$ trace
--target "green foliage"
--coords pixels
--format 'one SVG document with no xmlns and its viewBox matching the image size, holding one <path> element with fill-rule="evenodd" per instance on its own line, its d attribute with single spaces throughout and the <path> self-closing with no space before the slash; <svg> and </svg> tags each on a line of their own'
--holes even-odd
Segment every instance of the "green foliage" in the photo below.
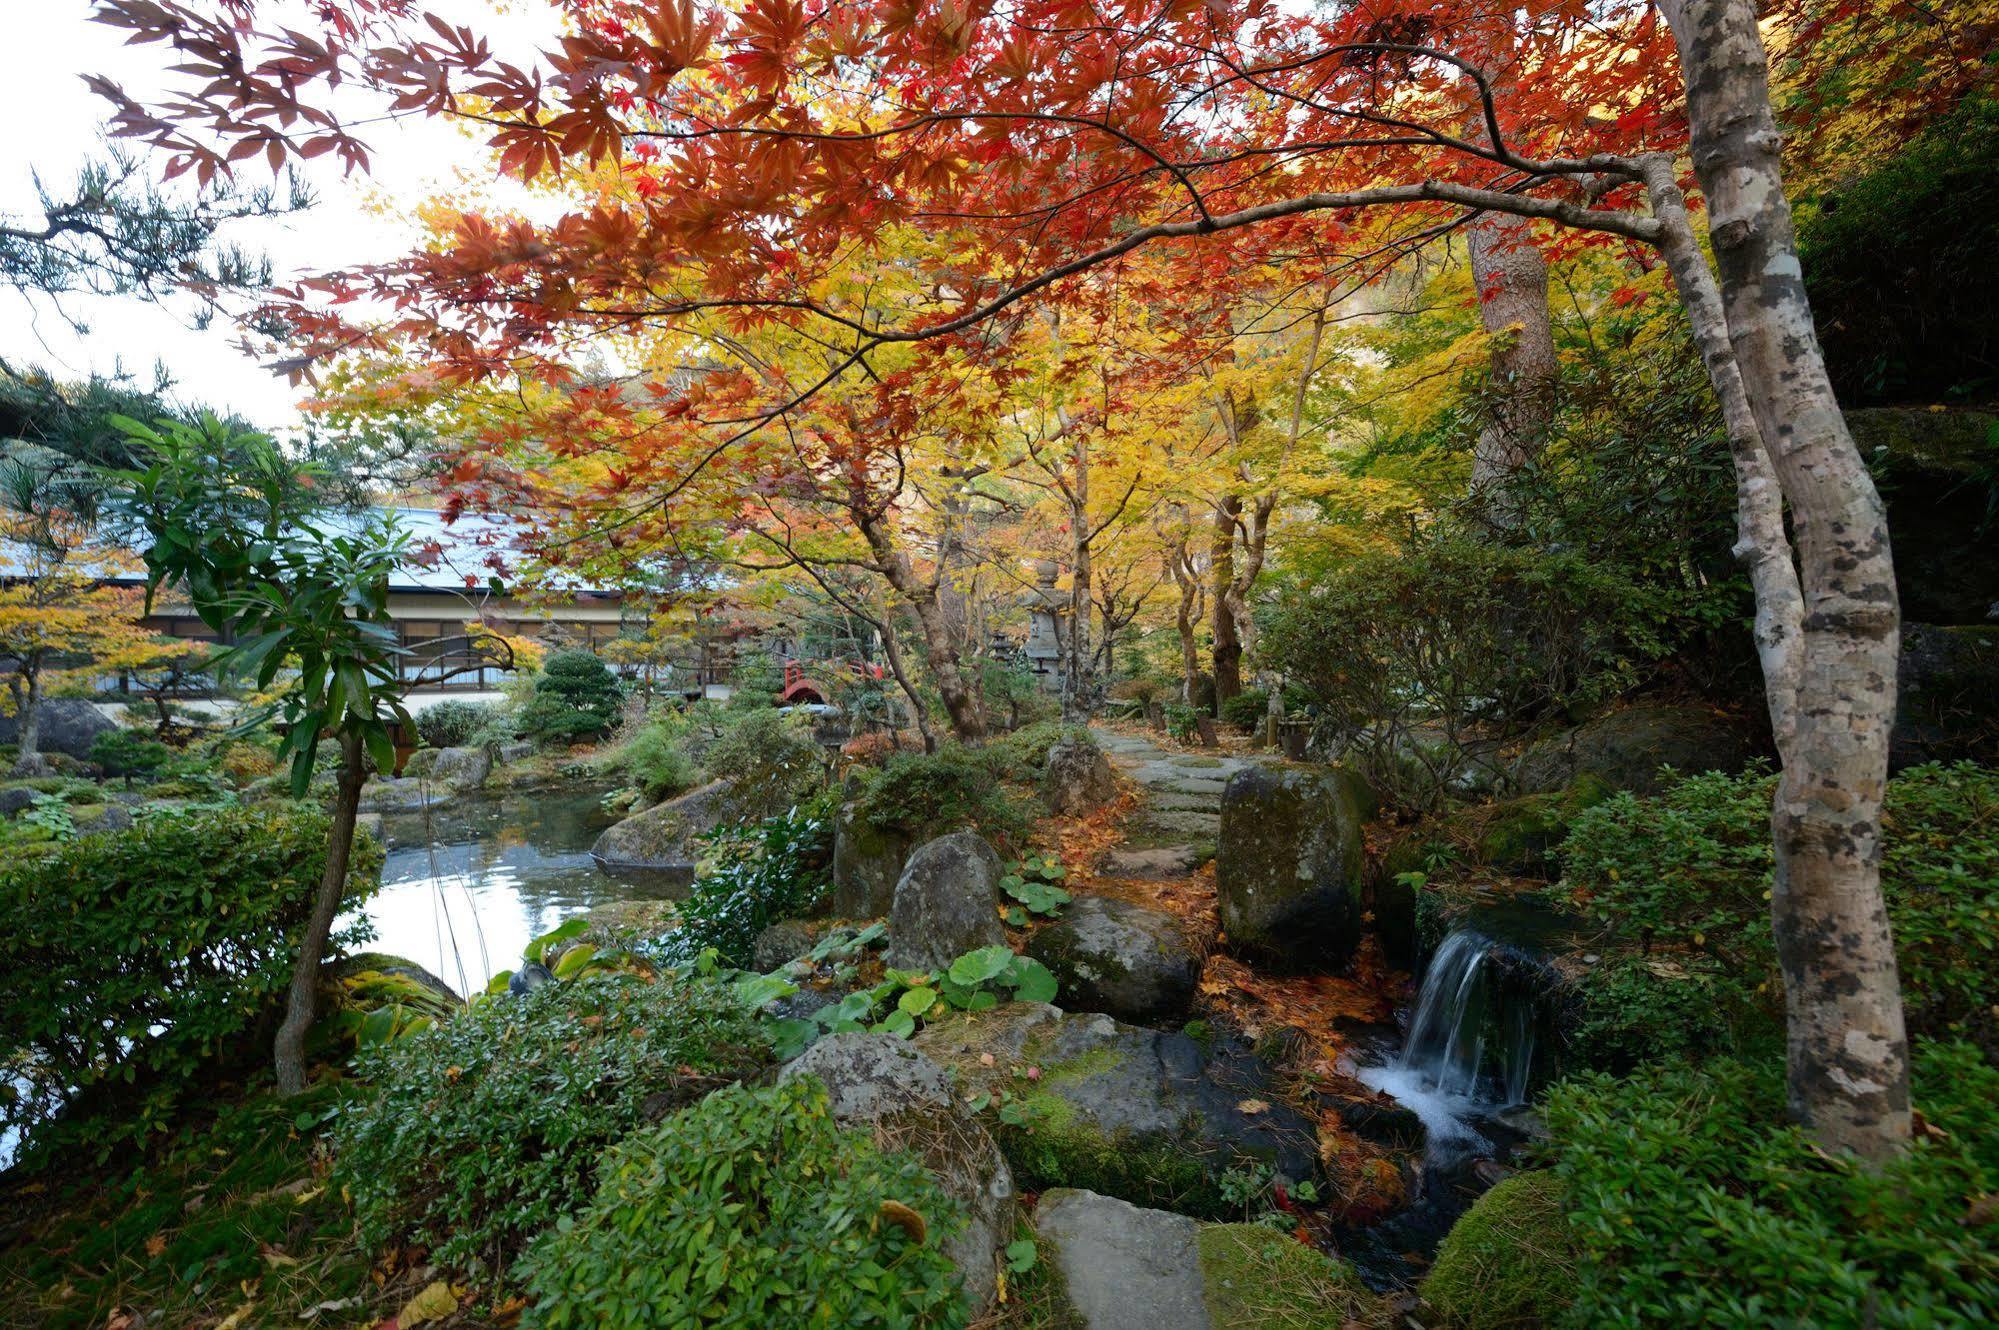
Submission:
<svg viewBox="0 0 1999 1330">
<path fill-rule="evenodd" d="M 1177 702 L 1164 704 L 1163 709 L 1167 731 L 1170 737 L 1181 742 L 1190 741 L 1196 737 L 1202 713 L 1193 706 Z"/>
<path fill-rule="evenodd" d="M 1087 727 L 1065 724 L 1056 720 L 1044 720 L 1028 724 L 992 742 L 988 748 L 1004 759 L 1013 778 L 1023 781 L 1038 780 L 1045 770 L 1049 751 L 1055 744 L 1068 737 L 1088 737 Z"/>
<path fill-rule="evenodd" d="M 1270 694 L 1266 689 L 1250 688 L 1224 701 L 1220 706 L 1221 719 L 1242 733 L 1254 733 L 1263 723 L 1268 713 Z"/>
<path fill-rule="evenodd" d="M 692 788 L 700 779 L 702 771 L 685 746 L 687 724 L 676 712 L 653 716 L 614 752 L 606 756 L 601 765 L 604 770 L 618 774 L 637 790 L 645 803 L 656 803 Z"/>
<path fill-rule="evenodd" d="M 783 815 L 714 829 L 701 837 L 704 847 L 688 898 L 679 905 L 680 926 L 660 940 L 658 951 L 670 963 L 683 963 L 711 948 L 728 967 L 748 967 L 757 935 L 772 923 L 809 914 L 829 889 L 832 836 L 829 820 L 810 810 L 793 810 Z"/>
<path fill-rule="evenodd" d="M 471 745 L 497 717 L 497 709 L 491 705 L 453 698 L 434 704 L 415 714 L 415 725 L 418 736 L 427 747 L 439 749 Z"/>
<path fill-rule="evenodd" d="M 625 974 L 580 982 L 547 985 L 523 997 L 488 996 L 449 1022 L 363 1056 L 359 1070 L 378 1092 L 341 1115 L 335 1127 L 337 1182 L 350 1190 L 365 1240 L 418 1242 L 447 1267 L 482 1270 L 499 1279 L 528 1239 L 588 1199 L 603 1151 L 668 1106 L 692 1101 L 717 1081 L 755 1072 L 769 1057 L 762 1032 L 725 987 L 699 978 L 651 982 Z"/>
<path fill-rule="evenodd" d="M 163 1129 L 217 1058 L 238 1052 L 253 1023 L 284 992 L 325 858 L 327 818 L 315 809 L 271 804 L 218 811 L 155 814 L 124 833 L 78 838 L 40 859 L 8 862 L 0 874 L 0 1048 L 8 1049 L 16 1093 L 0 1101 L 0 1121 L 25 1133 L 24 1159 L 43 1164 L 57 1147 L 81 1148 L 99 1156 Z M 351 869 L 349 901 L 357 902 L 374 888 L 380 857 L 364 842 Z M 361 924 L 334 936 L 336 948 L 366 938 Z"/>
<path fill-rule="evenodd" d="M 1780 1060 L 1713 1060 L 1699 1070 L 1678 1064 L 1648 1068 L 1628 1082 L 1597 1075 L 1558 1085 L 1544 1107 L 1570 1204 L 1570 1226 L 1583 1252 L 1576 1300 L 1566 1323 L 1578 1327 L 1763 1327 L 1778 1323 L 1827 1330 L 1975 1327 L 1999 1322 L 1999 1226 L 1977 1217 L 1999 1180 L 1999 1073 L 1967 1044 L 1916 1045 L 1916 1103 L 1940 1131 L 1876 1168 L 1823 1154 L 1787 1119 Z"/>
<path fill-rule="evenodd" d="M 747 709 L 774 706 L 785 685 L 785 669 L 781 662 L 766 652 L 752 650 L 740 657 L 730 672 L 729 682 L 732 692 L 728 703 L 732 709 Z"/>
<path fill-rule="evenodd" d="M 738 715 L 705 750 L 701 761 L 711 776 L 728 780 L 739 807 L 750 816 L 772 817 L 813 795 L 821 786 L 826 767 L 808 715 L 801 713 L 786 714 L 764 706 Z"/>
<path fill-rule="evenodd" d="M 592 652 L 566 649 L 549 655 L 534 679 L 532 693 L 518 720 L 522 733 L 539 740 L 562 743 L 582 742 L 599 738 L 616 723 L 623 703 L 623 690 L 609 668 Z"/>
<path fill-rule="evenodd" d="M 903 753 L 893 756 L 869 777 L 859 799 L 859 814 L 877 831 L 897 831 L 925 840 L 961 828 L 971 828 L 1002 847 L 1023 841 L 1029 824 L 1022 800 L 1008 791 L 1004 783 L 1011 773 L 1009 753 L 995 748 L 977 749 L 946 743 L 934 754 Z"/>
<path fill-rule="evenodd" d="M 1457 1221 L 1443 1241 L 1420 1291 L 1425 1301 L 1451 1330 L 1526 1330 L 1555 1324 L 1573 1298 L 1577 1276 L 1577 1245 L 1565 1218 L 1565 1190 L 1561 1177 L 1543 1169 L 1509 1176 L 1487 1192 Z"/>
<path fill-rule="evenodd" d="M 999 887 L 1016 903 L 1006 909 L 1006 921 L 1016 927 L 1024 927 L 1029 921 L 1029 916 L 1051 917 L 1072 900 L 1070 893 L 1060 885 L 1067 879 L 1067 870 L 1058 857 L 1037 855 L 1025 860 L 1008 863 Z"/>
<path fill-rule="evenodd" d="M 1653 1057 L 1727 1049 L 1776 1032 L 1783 997 L 1768 912 L 1772 859 L 1768 822 L 1775 777 L 1754 773 L 1687 777 L 1655 799 L 1620 794 L 1578 815 L 1563 850 L 1571 900 L 1605 923 L 1624 947 L 1588 977 L 1575 1045 L 1590 1064 L 1620 1067 Z M 1999 1044 L 1999 1018 L 1992 1007 L 1991 957 L 1999 951 L 1999 771 L 1962 764 L 1913 767 L 1889 783 L 1883 821 L 1885 836 L 1882 884 L 1894 930 L 1910 1029 L 1917 1034 L 1968 1036 L 1990 1049 Z"/>
<path fill-rule="evenodd" d="M 1202 1224 L 1198 1244 L 1208 1321 L 1214 1330 L 1346 1330 L 1386 1323 L 1383 1308 L 1353 1270 L 1285 1232 L 1260 1224 Z"/>
<path fill-rule="evenodd" d="M 605 1162 L 600 1186 L 589 1207 L 538 1241 L 521 1264 L 535 1298 L 523 1324 L 544 1329 L 657 1330 L 664 1327 L 783 1326 L 811 1330 L 845 1330 L 849 1327 L 949 1328 L 965 1324 L 958 1278 L 941 1245 L 963 1225 L 962 1213 L 920 1163 L 904 1153 L 883 1153 L 865 1133 L 843 1129 L 833 1121 L 824 1088 L 809 1077 L 768 1088 L 732 1086 L 628 1139 Z"/>
<path fill-rule="evenodd" d="M 1268 667 L 1282 670 L 1308 695 L 1321 722 L 1345 748 L 1345 755 L 1390 804 L 1414 812 L 1439 804 L 1468 760 L 1470 741 L 1495 726 L 1515 726 L 1600 704 L 1633 686 L 1671 646 L 1676 597 L 1634 578 L 1629 570 L 1579 554 L 1500 544 L 1471 535 L 1425 532 L 1399 549 L 1358 554 L 1309 584 L 1288 585 L 1265 623 L 1260 657 Z"/>
<path fill-rule="evenodd" d="M 123 777 L 129 782 L 131 778 L 149 776 L 166 766 L 174 758 L 174 750 L 141 730 L 117 729 L 103 732 L 94 739 L 90 748 L 90 758 L 109 775 Z"/>
<path fill-rule="evenodd" d="M 1999 283 L 1987 258 L 1999 244 L 1999 194 L 1993 168 L 1999 164 L 1999 103 L 1980 95 L 1942 116 L 1898 157 L 1800 212 L 1798 248 L 1829 368 L 1842 403 L 1933 402 L 1991 394 L 1994 384 L 1995 343 L 1989 312 L 1999 297 Z"/>
</svg>

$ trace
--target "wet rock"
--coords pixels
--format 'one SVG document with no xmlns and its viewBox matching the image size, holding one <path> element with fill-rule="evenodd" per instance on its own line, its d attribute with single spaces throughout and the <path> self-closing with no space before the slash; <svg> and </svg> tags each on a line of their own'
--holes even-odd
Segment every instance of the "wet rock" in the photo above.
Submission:
<svg viewBox="0 0 1999 1330">
<path fill-rule="evenodd" d="M 779 920 L 761 931 L 753 942 L 752 968 L 761 973 L 769 973 L 810 951 L 814 943 L 813 930 L 804 920 Z"/>
<path fill-rule="evenodd" d="M 1596 718 L 1577 728 L 1531 747 L 1520 759 L 1515 770 L 1518 791 L 1527 795 L 1564 789 L 1582 775 L 1594 776 L 1612 788 L 1656 795 L 1663 787 L 1662 766 L 1684 773 L 1739 771 L 1754 756 L 1755 748 L 1743 723 L 1699 704 L 1642 703 Z"/>
<path fill-rule="evenodd" d="M 1070 735 L 1059 740 L 1049 748 L 1044 769 L 1043 788 L 1050 809 L 1059 816 L 1083 816 L 1107 804 L 1116 797 L 1116 784 L 1110 762 L 1101 749 L 1087 737 Z"/>
<path fill-rule="evenodd" d="M 1140 1207 L 1090 1191 L 1063 1188 L 1044 1192 L 1036 1211 L 1036 1230 L 1048 1258 L 1061 1273 L 1068 1303 L 1087 1330 L 1210 1330 L 1199 1252 L 1199 1225 L 1184 1215 Z"/>
<path fill-rule="evenodd" d="M 1248 768 L 1233 776 L 1223 796 L 1216 866 L 1217 907 L 1227 949 L 1249 958 L 1276 967 L 1335 967 L 1350 958 L 1362 935 L 1362 819 L 1353 786 L 1331 769 L 1273 765 Z"/>
<path fill-rule="evenodd" d="M 1999 762 L 1999 626 L 1936 627 L 1914 624 L 1905 626 L 1898 672 L 1898 715 L 1891 739 L 1891 769 L 1898 770 L 1925 762 L 1969 760 L 1989 764 Z"/>
<path fill-rule="evenodd" d="M 642 870 L 675 874 L 691 878 L 699 855 L 698 836 L 737 816 L 729 782 L 718 780 L 620 821 L 603 832 L 591 849 L 594 860 L 607 871 Z"/>
<path fill-rule="evenodd" d="M 1319 1101 L 1337 1114 L 1344 1129 L 1359 1138 L 1384 1147 L 1413 1150 L 1423 1148 L 1426 1140 L 1426 1130 L 1420 1116 L 1412 1109 L 1384 1096 L 1369 1097 L 1321 1095 Z"/>
<path fill-rule="evenodd" d="M 1128 1025 L 1101 1014 L 1067 1014 L 1044 1004 L 1014 1002 L 983 1012 L 956 1013 L 933 1022 L 915 1037 L 915 1045 L 957 1074 L 962 1089 L 1003 1096 L 1020 1109 L 1021 1125 L 1002 1124 L 997 1135 L 1024 1184 L 1080 1186 L 1142 1204 L 1216 1216 L 1228 1212 L 1216 1180 L 1231 1165 L 1267 1164 L 1291 1180 L 1314 1176 L 1319 1160 L 1315 1125 L 1278 1095 L 1273 1067 L 1231 1040 L 1207 1048 L 1189 1036 Z"/>
<path fill-rule="evenodd" d="M 1183 1017 L 1192 999 L 1201 969 L 1199 958 L 1174 915 L 1103 896 L 1089 896 L 1073 901 L 1060 918 L 1036 931 L 1029 943 L 1027 953 L 1043 962 L 1056 975 L 1063 1001 L 1072 1009 L 1101 1012 L 1140 1024 Z"/>
<path fill-rule="evenodd" d="M 964 1230 L 946 1242 L 945 1249 L 962 1275 L 968 1310 L 976 1319 L 996 1297 L 998 1258 L 1014 1233 L 1016 1203 L 1013 1176 L 1001 1151 L 981 1122 L 956 1097 L 947 1071 L 904 1040 L 891 1035 L 855 1032 L 825 1036 L 782 1069 L 780 1080 L 811 1074 L 827 1087 L 833 1116 L 844 1125 L 870 1131 L 882 1147 L 907 1150 L 918 1156 L 966 1211 L 969 1220 Z"/>
<path fill-rule="evenodd" d="M 507 987 L 511 995 L 522 996 L 556 982 L 552 972 L 544 965 L 529 960 L 514 971 L 509 980 Z"/>
<path fill-rule="evenodd" d="M 884 917 L 891 908 L 896 887 L 914 847 L 913 838 L 902 830 L 877 828 L 864 815 L 860 801 L 843 803 L 835 821 L 832 910 L 836 918 L 869 919 Z"/>
<path fill-rule="evenodd" d="M 38 705 L 38 725 L 37 748 L 44 756 L 59 754 L 81 761 L 89 760 L 92 745 L 99 735 L 118 729 L 118 725 L 84 698 L 44 698 Z M 19 742 L 20 720 L 18 713 L 0 714 L 0 744 L 13 744 Z"/>
<path fill-rule="evenodd" d="M 942 970 L 963 953 L 1006 941 L 999 915 L 999 881 L 1005 871 L 998 853 L 976 833 L 962 830 L 933 840 L 919 847 L 911 856 L 893 894 L 886 959 L 891 967 L 908 970 Z"/>
</svg>

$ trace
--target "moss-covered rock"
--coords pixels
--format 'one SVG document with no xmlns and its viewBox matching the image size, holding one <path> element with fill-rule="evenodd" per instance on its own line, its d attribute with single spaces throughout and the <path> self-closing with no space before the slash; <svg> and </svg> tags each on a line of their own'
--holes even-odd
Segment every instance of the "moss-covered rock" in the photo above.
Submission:
<svg viewBox="0 0 1999 1330">
<path fill-rule="evenodd" d="M 1295 765 L 1264 765 L 1238 771 L 1223 792 L 1216 870 L 1217 908 L 1227 948 L 1266 965 L 1327 967 L 1343 963 L 1359 944 L 1362 928 L 1362 812 L 1355 786 L 1333 770 Z"/>
<path fill-rule="evenodd" d="M 892 905 L 895 889 L 915 844 L 914 835 L 899 828 L 877 826 L 866 814 L 862 802 L 852 799 L 842 805 L 835 820 L 832 909 L 837 918 L 870 919 L 886 916 Z"/>
<path fill-rule="evenodd" d="M 697 837 L 734 816 L 736 808 L 728 781 L 719 780 L 625 819 L 606 830 L 592 846 L 592 855 L 606 870 L 635 869 L 681 874 L 691 878 L 699 853 Z"/>
<path fill-rule="evenodd" d="M 1584 771 L 1560 791 L 1524 796 L 1475 810 L 1479 831 L 1476 850 L 1478 861 L 1506 872 L 1538 876 L 1552 876 L 1555 868 L 1554 855 L 1576 814 L 1605 800 L 1613 792 L 1609 783 L 1596 773 Z"/>
<path fill-rule="evenodd" d="M 1386 1309 L 1352 1269 L 1288 1235 L 1257 1224 L 1205 1224 L 1198 1233 L 1198 1247 L 1210 1330 L 1341 1330 L 1345 1327 L 1388 1325 Z"/>
<path fill-rule="evenodd" d="M 1646 702 L 1600 716 L 1572 730 L 1531 746 L 1520 758 L 1514 776 L 1523 795 L 1562 790 L 1582 776 L 1592 776 L 1613 788 L 1654 795 L 1663 789 L 1661 767 L 1670 767 L 1682 773 L 1741 770 L 1756 752 L 1744 722 L 1703 705 Z"/>
<path fill-rule="evenodd" d="M 1510 1176 L 1484 1195 L 1457 1221 L 1443 1242 L 1419 1292 L 1443 1325 L 1456 1330 L 1528 1330 L 1553 1324 L 1573 1299 L 1578 1255 L 1565 1215 L 1565 1197 L 1560 1177 L 1548 1170 Z"/>
<path fill-rule="evenodd" d="M 1208 1048 L 1187 1035 L 1138 1028 L 1095 1014 L 1066 1014 L 1042 1004 L 1014 1003 L 984 1012 L 956 1014 L 928 1025 L 916 1038 L 917 1047 L 956 1072 L 963 1087 L 1008 1107 L 996 1133 L 1024 1188 L 1077 1187 L 1147 1205 L 1218 1217 L 1228 1212 L 1218 1190 L 1218 1175 L 1232 1165 L 1265 1163 L 1294 1180 L 1314 1176 L 1319 1165 L 1314 1124 L 1277 1096 L 1271 1068 L 1249 1051 L 1221 1041 Z"/>
<path fill-rule="evenodd" d="M 1183 1017 L 1195 993 L 1201 961 L 1185 936 L 1177 916 L 1104 896 L 1087 896 L 1074 902 L 1059 919 L 1034 932 L 1027 953 L 1043 962 L 1057 978 L 1064 1001 L 1075 1007 L 1147 1024 Z"/>
</svg>

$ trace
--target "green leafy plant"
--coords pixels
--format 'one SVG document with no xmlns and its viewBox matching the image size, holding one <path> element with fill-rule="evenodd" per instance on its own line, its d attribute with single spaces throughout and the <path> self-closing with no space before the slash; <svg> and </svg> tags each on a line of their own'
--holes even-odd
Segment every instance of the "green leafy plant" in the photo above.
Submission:
<svg viewBox="0 0 1999 1330">
<path fill-rule="evenodd" d="M 1254 733 L 1261 727 L 1268 713 L 1270 694 L 1266 689 L 1252 688 L 1241 692 L 1223 702 L 1220 707 L 1220 719 L 1244 734 Z"/>
<path fill-rule="evenodd" d="M 999 885 L 1016 904 L 1005 910 L 1006 921 L 1016 927 L 1026 926 L 1030 916 L 1052 917 L 1071 901 L 1071 895 L 1060 884 L 1067 879 L 1067 871 L 1057 856 L 1034 856 L 1009 863 Z"/>
<path fill-rule="evenodd" d="M 687 899 L 679 905 L 680 926 L 657 943 L 654 953 L 668 964 L 683 964 L 712 949 L 726 966 L 740 968 L 749 965 L 757 935 L 774 921 L 808 914 L 830 887 L 831 829 L 828 819 L 802 809 L 756 823 L 719 827 L 703 835 L 699 866 Z"/>
<path fill-rule="evenodd" d="M 328 818 L 322 812 L 281 803 L 218 811 L 160 813 L 117 835 L 80 838 L 39 859 L 10 861 L 0 870 L 0 1016 L 0 1046 L 10 1051 L 15 1093 L 0 1099 L 0 1122 L 25 1133 L 24 1160 L 40 1162 L 65 1145 L 99 1156 L 166 1127 L 188 1095 L 219 1060 L 243 1053 L 253 1024 L 285 991 L 307 922 L 312 887 L 323 871 Z M 352 863 L 344 901 L 353 905 L 373 890 L 380 862 L 370 842 Z M 359 924 L 334 936 L 336 949 L 366 939 Z"/>
<path fill-rule="evenodd" d="M 444 1265 L 502 1279 L 525 1241 L 589 1198 L 603 1151 L 667 1107 L 695 1100 L 719 1083 L 757 1071 L 770 1057 L 763 1031 L 723 984 L 692 976 L 651 983 L 633 975 L 610 975 L 584 982 L 547 985 L 523 997 L 488 997 L 442 1026 L 397 1041 L 359 1059 L 359 1071 L 377 1093 L 341 1115 L 335 1126 L 336 1179 L 350 1191 L 365 1240 L 421 1243 Z"/>
<path fill-rule="evenodd" d="M 708 745 L 702 755 L 702 764 L 713 777 L 729 780 L 735 805 L 750 816 L 772 817 L 811 797 L 822 787 L 826 765 L 805 713 L 785 714 L 767 706 L 733 715 L 721 735 Z"/>
<path fill-rule="evenodd" d="M 628 781 L 645 804 L 656 803 L 693 787 L 701 778 L 701 769 L 685 745 L 686 723 L 677 713 L 668 713 L 651 719 L 618 748 L 601 761 L 599 769 Z"/>
<path fill-rule="evenodd" d="M 434 704 L 414 714 L 416 733 L 427 747 L 439 749 L 470 745 L 497 716 L 499 709 L 487 704 L 452 698 Z"/>
<path fill-rule="evenodd" d="M 90 749 L 91 760 L 99 765 L 107 775 L 122 777 L 129 788 L 134 777 L 149 777 L 168 765 L 174 759 L 174 750 L 142 731 L 127 729 L 115 729 L 99 734 L 92 742 Z"/>
<path fill-rule="evenodd" d="M 1182 703 L 1169 703 L 1163 708 L 1169 737 L 1181 742 L 1190 741 L 1197 735 L 1201 713 L 1195 708 Z"/>
<path fill-rule="evenodd" d="M 594 1200 L 537 1241 L 520 1265 L 534 1299 L 522 1323 L 545 1330 L 650 1330 L 664 1326 L 784 1326 L 810 1330 L 871 1326 L 950 1330 L 966 1323 L 958 1277 L 942 1246 L 963 1226 L 962 1213 L 922 1164 L 909 1154 L 881 1151 L 865 1133 L 840 1128 L 833 1120 L 824 1087 L 807 1076 L 769 1087 L 730 1086 L 624 1141 L 605 1161 Z"/>
<path fill-rule="evenodd" d="M 22 816 L 23 822 L 44 831 L 51 840 L 68 841 L 75 838 L 77 830 L 68 800 L 60 793 L 38 793 Z"/>
<path fill-rule="evenodd" d="M 893 756 L 867 778 L 859 797 L 859 813 L 878 831 L 897 831 L 926 838 L 969 827 L 1002 847 L 1020 844 L 1029 827 L 1023 801 L 1008 792 L 1005 782 L 1013 773 L 1007 752 L 998 748 L 974 749 L 948 743 L 933 754 L 903 753 Z"/>
<path fill-rule="evenodd" d="M 1999 1183 L 1999 1072 L 1970 1044 L 1916 1044 L 1914 1099 L 1934 1128 L 1905 1153 L 1876 1167 L 1825 1155 L 1787 1117 L 1780 1061 L 1713 1059 L 1700 1068 L 1671 1064 L 1646 1068 L 1627 1081 L 1594 1074 L 1557 1086 L 1544 1105 L 1574 1234 L 1583 1252 L 1576 1298 L 1565 1324 L 1594 1327 L 1806 1325 L 1834 1330 L 1880 1327 L 1965 1329 L 1999 1322 L 1999 1232 L 1982 1215 Z"/>
<path fill-rule="evenodd" d="M 605 663 L 590 651 L 568 650 L 549 654 L 534 679 L 531 696 L 519 716 L 521 733 L 548 742 L 571 743 L 598 739 L 616 723 L 623 703 L 623 689 Z"/>
</svg>

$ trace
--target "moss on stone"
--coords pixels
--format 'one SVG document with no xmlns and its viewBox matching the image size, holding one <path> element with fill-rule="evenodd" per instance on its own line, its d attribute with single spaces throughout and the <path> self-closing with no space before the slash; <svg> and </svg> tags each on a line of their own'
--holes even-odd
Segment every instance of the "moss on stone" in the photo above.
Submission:
<svg viewBox="0 0 1999 1330">
<path fill-rule="evenodd" d="M 1284 1233 L 1256 1224 L 1203 1224 L 1198 1237 L 1205 1300 L 1212 1330 L 1339 1330 L 1350 1325 L 1375 1326 L 1388 1324 L 1385 1308 L 1350 1268 Z"/>
<path fill-rule="evenodd" d="M 1104 1133 L 1076 1114 L 1072 1106 L 1055 1094 L 1039 1093 L 1021 1101 L 1029 1119 L 1026 1125 L 1001 1124 L 996 1135 L 1022 1187 L 1031 1191 L 1060 1186 L 1098 1192 L 1144 1206 L 1169 1209 L 1197 1216 L 1222 1215 L 1229 1210 L 1214 1180 L 1221 1170 L 1217 1162 L 1176 1140 Z"/>
<path fill-rule="evenodd" d="M 1509 1176 L 1479 1199 L 1446 1236 L 1419 1291 L 1442 1325 L 1458 1330 L 1524 1330 L 1553 1324 L 1573 1299 L 1578 1256 L 1565 1216 L 1565 1194 L 1559 1176 L 1547 1170 Z"/>
</svg>

